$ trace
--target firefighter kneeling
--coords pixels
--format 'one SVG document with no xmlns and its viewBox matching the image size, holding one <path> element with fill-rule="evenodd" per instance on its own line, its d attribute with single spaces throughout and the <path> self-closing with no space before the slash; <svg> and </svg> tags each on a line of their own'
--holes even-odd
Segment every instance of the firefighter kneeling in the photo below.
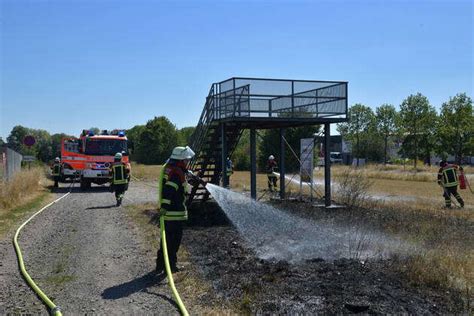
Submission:
<svg viewBox="0 0 474 316">
<path fill-rule="evenodd" d="M 443 159 L 440 163 L 440 167 L 437 180 L 439 185 L 443 187 L 444 192 L 443 195 L 445 200 L 445 204 L 446 208 L 451 208 L 451 199 L 450 195 L 452 195 L 456 198 L 459 203 L 461 208 L 464 207 L 464 202 L 463 200 L 457 191 L 457 187 L 459 183 L 458 178 L 458 169 L 462 171 L 463 169 L 457 165 L 453 164 L 449 164 L 445 161 Z"/>
<path fill-rule="evenodd" d="M 120 207 L 125 192 L 128 188 L 128 184 L 130 177 L 130 169 L 126 164 L 122 162 L 122 153 L 115 153 L 114 161 L 110 167 L 110 172 L 112 177 L 111 182 L 111 188 L 112 192 L 115 192 L 116 201 L 116 205 Z"/>
<path fill-rule="evenodd" d="M 172 154 L 162 169 L 160 174 L 158 194 L 159 210 L 159 216 L 164 216 L 167 249 L 168 253 L 171 271 L 176 272 L 180 270 L 177 264 L 177 253 L 181 243 L 183 231 L 183 221 L 186 221 L 188 217 L 187 210 L 185 203 L 185 194 L 187 190 L 187 184 L 185 175 L 187 172 L 187 165 L 189 161 L 196 154 L 187 146 L 185 147 L 174 147 Z M 163 243 L 157 253 L 156 268 L 157 275 L 163 273 L 165 269 L 163 250 Z"/>
</svg>

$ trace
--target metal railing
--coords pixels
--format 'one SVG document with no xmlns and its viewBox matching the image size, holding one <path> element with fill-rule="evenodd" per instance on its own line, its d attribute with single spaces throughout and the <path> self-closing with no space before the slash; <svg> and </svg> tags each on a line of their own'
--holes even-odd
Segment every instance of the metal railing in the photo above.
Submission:
<svg viewBox="0 0 474 316">
<path fill-rule="evenodd" d="M 214 95 L 212 96 L 215 100 L 214 118 L 218 120 L 222 119 L 251 117 L 266 118 L 289 118 L 293 119 L 304 118 L 346 118 L 348 106 L 347 99 L 347 82 L 274 79 L 250 78 L 232 78 L 215 84 Z"/>
</svg>

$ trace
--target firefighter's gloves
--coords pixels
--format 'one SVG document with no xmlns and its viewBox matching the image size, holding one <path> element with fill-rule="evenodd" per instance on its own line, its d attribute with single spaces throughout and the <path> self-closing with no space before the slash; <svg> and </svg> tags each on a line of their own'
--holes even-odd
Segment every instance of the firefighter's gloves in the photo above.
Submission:
<svg viewBox="0 0 474 316">
<path fill-rule="evenodd" d="M 188 183 L 192 186 L 196 186 L 200 184 L 203 186 L 206 186 L 207 183 L 198 176 L 193 174 L 192 172 L 188 170 L 186 173 L 188 177 Z"/>
</svg>

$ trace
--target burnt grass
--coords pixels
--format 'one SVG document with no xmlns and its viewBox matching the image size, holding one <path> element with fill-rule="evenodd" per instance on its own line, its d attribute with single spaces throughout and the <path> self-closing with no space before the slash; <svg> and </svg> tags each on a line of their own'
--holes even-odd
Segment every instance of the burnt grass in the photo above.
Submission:
<svg viewBox="0 0 474 316">
<path fill-rule="evenodd" d="M 254 314 L 337 313 L 359 313 L 381 314 L 394 313 L 428 314 L 464 313 L 465 309 L 460 293 L 413 284 L 395 268 L 395 259 L 382 259 L 362 261 L 351 259 L 339 259 L 331 262 L 316 258 L 297 264 L 260 260 L 227 219 L 224 213 L 214 201 L 203 203 L 195 203 L 190 209 L 190 218 L 183 237 L 183 244 L 188 250 L 194 265 L 206 279 L 210 281 L 218 299 L 238 312 Z M 334 216 L 329 211 L 321 209 L 320 216 Z M 305 208 L 304 204 L 299 203 L 298 209 Z"/>
</svg>

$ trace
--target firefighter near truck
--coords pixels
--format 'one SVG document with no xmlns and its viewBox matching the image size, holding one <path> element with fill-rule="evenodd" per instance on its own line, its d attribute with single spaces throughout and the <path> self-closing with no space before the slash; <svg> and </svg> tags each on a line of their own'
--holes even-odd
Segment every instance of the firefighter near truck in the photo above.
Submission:
<svg viewBox="0 0 474 316">
<path fill-rule="evenodd" d="M 97 135 L 88 130 L 83 130 L 79 138 L 71 137 L 64 137 L 61 142 L 62 179 L 73 178 L 78 179 L 81 189 L 85 189 L 90 188 L 92 183 L 100 185 L 111 182 L 111 177 L 110 168 L 114 161 L 114 157 L 117 153 L 121 153 L 123 157 L 122 161 L 130 171 L 130 164 L 128 150 L 128 142 L 124 131 L 115 130 L 111 132 L 103 131 Z"/>
</svg>

